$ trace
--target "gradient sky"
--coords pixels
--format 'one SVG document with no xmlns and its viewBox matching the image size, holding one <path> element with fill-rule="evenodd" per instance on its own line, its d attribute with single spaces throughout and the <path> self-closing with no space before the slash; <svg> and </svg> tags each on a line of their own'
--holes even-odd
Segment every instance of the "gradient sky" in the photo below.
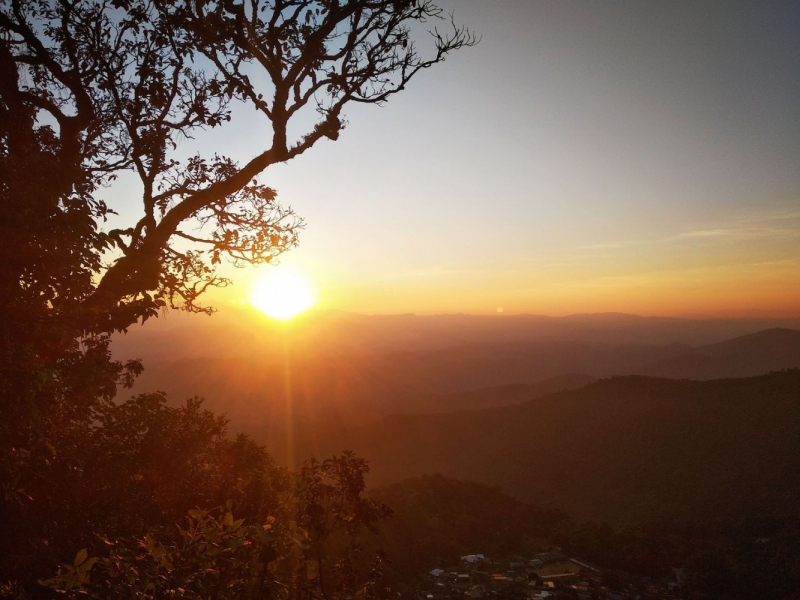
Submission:
<svg viewBox="0 0 800 600">
<path fill-rule="evenodd" d="M 582 2 L 572 1 L 452 0 L 440 3 L 482 36 L 482 42 L 424 73 L 384 107 L 356 106 L 347 111 L 349 124 L 337 143 L 326 141 L 292 163 L 267 171 L 262 179 L 308 222 L 299 248 L 282 258 L 283 267 L 304 271 L 317 285 L 320 307 L 368 313 L 496 312 L 553 314 L 610 311 L 679 315 L 800 315 L 800 1 L 671 1 Z M 201 140 L 202 144 L 245 160 L 263 149 L 258 129 L 247 115 L 238 115 L 232 124 Z M 237 285 L 215 295 L 216 303 L 236 303 L 246 296 L 253 279 L 269 267 L 232 272 Z"/>
</svg>

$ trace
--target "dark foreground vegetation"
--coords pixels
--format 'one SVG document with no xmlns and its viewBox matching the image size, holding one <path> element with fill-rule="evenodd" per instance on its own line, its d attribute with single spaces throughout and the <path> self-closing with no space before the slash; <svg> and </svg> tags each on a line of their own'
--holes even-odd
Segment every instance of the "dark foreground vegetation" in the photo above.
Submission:
<svg viewBox="0 0 800 600">
<path fill-rule="evenodd" d="M 311 461 L 296 473 L 277 467 L 263 449 L 244 436 L 228 437 L 224 419 L 202 409 L 199 400 L 190 400 L 180 408 L 168 408 L 162 395 L 142 395 L 123 403 L 101 402 L 91 420 L 66 421 L 44 442 L 42 464 L 25 464 L 26 486 L 6 489 L 6 509 L 0 534 L 4 542 L 0 570 L 10 581 L 4 593 L 21 598 L 47 596 L 46 587 L 96 598 L 258 598 L 276 595 L 301 597 L 370 595 L 382 568 L 379 554 L 359 551 L 359 537 L 389 512 L 388 508 L 362 496 L 366 463 L 348 454 L 319 463 Z"/>
<path fill-rule="evenodd" d="M 262 448 L 243 437 L 228 439 L 223 419 L 204 411 L 198 401 L 168 408 L 160 394 L 144 394 L 127 401 L 114 400 L 118 387 L 130 387 L 143 368 L 139 360 L 115 361 L 110 355 L 110 337 L 171 307 L 209 314 L 202 292 L 229 282 L 215 271 L 223 259 L 238 265 L 269 263 L 296 244 L 302 221 L 277 203 L 275 191 L 257 180 L 265 169 L 298 157 L 322 140 L 336 140 L 346 124 L 344 110 L 350 104 L 381 104 L 406 87 L 415 74 L 477 40 L 430 2 L 405 0 L 285 0 L 254 2 L 154 2 L 139 0 L 6 0 L 0 3 L 0 210 L 2 214 L 0 284 L 0 582 L 3 596 L 23 598 L 55 597 L 57 592 L 99 598 L 371 598 L 380 560 L 358 551 L 352 540 L 387 510 L 361 496 L 366 463 L 348 454 L 290 472 L 276 467 Z M 192 154 L 194 137 L 231 121 L 235 107 L 249 116 L 262 147 L 243 164 L 214 152 Z M 125 174 L 127 192 L 139 195 L 138 208 L 129 202 L 111 227 L 116 180 Z M 411 29 L 433 29 L 420 44 Z"/>
</svg>

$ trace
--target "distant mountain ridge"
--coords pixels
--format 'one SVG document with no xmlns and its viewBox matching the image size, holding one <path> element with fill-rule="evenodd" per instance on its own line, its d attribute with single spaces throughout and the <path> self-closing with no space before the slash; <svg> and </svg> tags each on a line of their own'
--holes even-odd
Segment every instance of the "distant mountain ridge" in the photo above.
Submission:
<svg viewBox="0 0 800 600">
<path fill-rule="evenodd" d="M 646 366 L 636 369 L 636 373 L 663 377 L 697 379 L 751 376 L 774 370 L 800 367 L 800 331 L 783 328 L 775 328 L 754 333 L 711 345 L 691 349 L 677 356 L 663 359 Z"/>
<path fill-rule="evenodd" d="M 500 386 L 480 388 L 468 391 L 428 396 L 418 396 L 404 399 L 397 412 L 420 414 L 486 409 L 517 404 L 560 391 L 576 389 L 597 381 L 595 377 L 579 373 L 570 373 L 564 375 L 548 378 L 533 384 L 509 384 Z"/>
<path fill-rule="evenodd" d="M 592 378 L 637 374 L 680 379 L 709 379 L 763 374 L 781 368 L 800 368 L 800 330 L 772 329 L 711 345 L 696 347 L 673 343 L 665 346 L 623 345 L 586 341 L 562 341 L 542 340 L 526 343 L 490 344 L 468 344 L 428 351 L 403 351 L 315 355 L 291 350 L 283 357 L 215 358 L 193 358 L 145 364 L 145 372 L 137 381 L 133 393 L 163 389 L 176 403 L 196 394 L 207 398 L 207 406 L 228 415 L 234 431 L 245 431 L 273 445 L 275 451 L 286 446 L 286 425 L 289 415 L 297 429 L 313 437 L 319 427 L 347 427 L 395 413 L 432 412 L 475 409 L 519 403 L 531 397 L 589 383 Z M 583 376 L 569 384 L 556 378 Z"/>
<path fill-rule="evenodd" d="M 335 435 L 302 453 L 322 455 L 348 447 L 369 460 L 373 469 L 370 484 L 379 485 L 434 473 L 501 486 L 505 492 L 545 508 L 557 508 L 577 517 L 622 522 L 671 518 L 694 520 L 725 518 L 745 513 L 796 510 L 800 505 L 800 371 L 792 370 L 749 378 L 706 381 L 679 381 L 637 376 L 615 377 L 513 406 L 477 411 L 423 415 L 397 415 Z"/>
<path fill-rule="evenodd" d="M 227 306 L 212 316 L 183 314 L 173 311 L 149 321 L 146 328 L 133 327 L 124 335 L 115 335 L 112 350 L 117 358 L 143 358 L 146 365 L 156 361 L 209 357 L 247 359 L 256 356 L 262 359 L 281 355 L 288 342 L 294 351 L 307 355 L 324 355 L 386 353 L 395 351 L 428 352 L 466 345 L 497 345 L 551 342 L 590 342 L 617 345 L 663 346 L 676 343 L 694 346 L 702 346 L 776 327 L 800 329 L 800 317 L 774 318 L 739 318 L 696 319 L 642 316 L 618 313 L 581 314 L 559 317 L 530 314 L 510 315 L 363 315 L 334 311 L 311 311 L 285 323 L 270 320 L 253 309 Z"/>
</svg>

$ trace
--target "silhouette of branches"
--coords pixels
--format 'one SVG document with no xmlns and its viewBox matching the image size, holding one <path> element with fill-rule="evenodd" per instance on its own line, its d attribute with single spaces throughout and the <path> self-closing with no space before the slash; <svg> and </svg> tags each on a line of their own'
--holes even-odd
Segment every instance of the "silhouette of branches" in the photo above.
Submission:
<svg viewBox="0 0 800 600">
<path fill-rule="evenodd" d="M 299 156 L 323 138 L 336 140 L 345 126 L 344 109 L 350 103 L 381 104 L 402 90 L 418 72 L 442 61 L 450 52 L 477 43 L 476 37 L 428 0 L 226 0 L 216 1 L 74 0 L 25 2 L 10 0 L 0 3 L 0 66 L 5 152 L 49 152 L 60 172 L 37 190 L 55 207 L 71 195 L 90 208 L 88 217 L 102 221 L 110 212 L 97 192 L 126 169 L 135 172 L 141 184 L 141 214 L 134 223 L 105 232 L 96 231 L 95 252 L 111 252 L 112 262 L 92 265 L 100 281 L 84 298 L 96 316 L 85 325 L 89 331 L 119 330 L 169 304 L 193 311 L 209 311 L 197 302 L 205 289 L 228 283 L 214 271 L 224 257 L 237 264 L 269 262 L 295 245 L 303 220 L 277 203 L 276 192 L 256 179 L 266 168 Z M 181 158 L 177 147 L 204 129 L 223 127 L 231 120 L 233 106 L 244 104 L 263 116 L 266 128 L 253 134 L 266 142 L 261 152 L 243 164 L 221 155 Z M 30 191 L 21 188 L 8 196 L 16 201 Z"/>
</svg>

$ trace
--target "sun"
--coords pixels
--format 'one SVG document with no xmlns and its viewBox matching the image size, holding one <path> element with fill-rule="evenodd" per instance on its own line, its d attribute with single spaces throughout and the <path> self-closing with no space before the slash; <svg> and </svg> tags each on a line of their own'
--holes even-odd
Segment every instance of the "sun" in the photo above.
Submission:
<svg viewBox="0 0 800 600">
<path fill-rule="evenodd" d="M 316 300 L 312 286 L 306 278 L 297 272 L 276 269 L 257 281 L 252 289 L 250 302 L 253 306 L 271 318 L 282 320 L 288 320 L 309 309 L 315 304 Z"/>
</svg>

